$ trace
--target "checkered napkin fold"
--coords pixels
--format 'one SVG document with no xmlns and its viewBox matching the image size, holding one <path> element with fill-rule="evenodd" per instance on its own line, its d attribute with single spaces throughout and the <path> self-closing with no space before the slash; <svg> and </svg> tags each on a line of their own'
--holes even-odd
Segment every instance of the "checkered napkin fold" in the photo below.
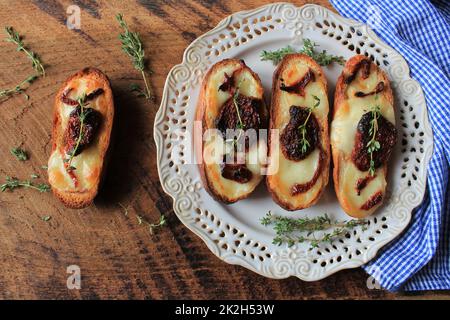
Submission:
<svg viewBox="0 0 450 320">
<path fill-rule="evenodd" d="M 427 188 L 423 202 L 413 213 L 411 224 L 401 236 L 381 250 L 378 256 L 363 268 L 385 288 L 392 291 L 401 290 L 423 290 L 450 289 L 450 194 L 448 190 L 450 155 L 450 83 L 449 79 L 450 65 L 450 0 L 436 0 L 432 1 L 422 0 L 407 1 L 401 0 L 331 0 L 332 4 L 341 15 L 371 25 L 378 36 L 402 55 L 408 62 L 412 77 L 420 83 L 425 93 L 429 117 L 434 134 L 434 148 L 433 155 L 428 167 Z"/>
</svg>

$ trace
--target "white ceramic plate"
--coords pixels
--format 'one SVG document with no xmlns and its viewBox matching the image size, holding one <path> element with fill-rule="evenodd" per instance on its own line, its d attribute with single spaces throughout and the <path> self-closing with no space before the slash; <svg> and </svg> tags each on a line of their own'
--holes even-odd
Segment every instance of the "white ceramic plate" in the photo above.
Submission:
<svg viewBox="0 0 450 320">
<path fill-rule="evenodd" d="M 355 21 L 343 18 L 321 6 L 307 5 L 300 7 L 285 3 L 275 3 L 254 10 L 236 13 L 226 18 L 214 29 L 194 41 L 185 51 L 182 64 L 175 66 L 168 75 L 160 108 L 157 114 L 154 127 L 154 135 L 157 147 L 158 170 L 163 189 L 174 199 L 174 210 L 179 219 L 191 230 L 201 238 L 212 252 L 227 263 L 238 264 L 269 278 L 284 278 L 292 276 L 309 281 L 321 279 L 339 270 L 360 266 L 374 257 L 379 249 L 400 234 L 409 223 L 413 209 L 421 202 L 425 191 L 427 166 L 432 153 L 433 140 L 423 93 L 418 83 L 410 78 L 408 65 L 399 54 L 380 40 L 370 28 Z M 211 65 L 225 58 L 240 58 L 261 77 L 266 93 L 266 100 L 270 97 L 271 78 L 275 67 L 269 62 L 261 62 L 259 57 L 261 50 L 274 50 L 288 45 L 301 48 L 304 38 L 310 38 L 319 45 L 318 50 L 323 50 L 348 58 L 359 53 L 371 57 L 390 77 L 394 91 L 399 139 L 390 163 L 389 185 L 384 206 L 372 216 L 367 230 L 354 229 L 343 238 L 311 250 L 309 244 L 305 243 L 288 248 L 286 244 L 278 247 L 272 244 L 274 234 L 271 228 L 263 227 L 259 220 L 270 210 L 275 214 L 298 217 L 306 215 L 312 217 L 326 213 L 334 219 L 343 220 L 349 219 L 340 207 L 331 183 L 317 205 L 295 213 L 284 211 L 273 202 L 263 182 L 249 198 L 232 205 L 224 205 L 213 200 L 202 187 L 197 166 L 193 163 L 193 143 L 191 135 L 201 80 Z M 335 84 L 342 67 L 337 64 L 324 68 L 329 84 L 329 96 L 331 105 Z"/>
</svg>

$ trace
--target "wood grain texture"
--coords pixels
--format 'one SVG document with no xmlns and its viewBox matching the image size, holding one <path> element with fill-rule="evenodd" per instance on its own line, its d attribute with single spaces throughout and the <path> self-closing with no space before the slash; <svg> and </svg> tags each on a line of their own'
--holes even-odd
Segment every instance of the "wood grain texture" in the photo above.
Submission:
<svg viewBox="0 0 450 320">
<path fill-rule="evenodd" d="M 173 212 L 171 199 L 162 192 L 156 168 L 156 151 L 152 133 L 154 120 L 166 76 L 173 65 L 181 61 L 183 52 L 190 42 L 233 12 L 257 7 L 272 2 L 267 0 L 193 1 L 144 1 L 42 0 L 28 1 L 2 0 L 0 4 L 0 20 L 2 25 L 11 25 L 24 35 L 26 43 L 41 56 L 47 67 L 47 77 L 38 80 L 28 91 L 30 101 L 19 95 L 0 104 L 0 124 L 2 135 L 0 142 L 0 178 L 10 175 L 25 179 L 35 172 L 46 178 L 42 165 L 46 164 L 51 149 L 50 142 L 52 103 L 55 92 L 69 75 L 86 66 L 98 67 L 110 77 L 115 95 L 117 129 L 113 154 L 105 185 L 94 205 L 84 210 L 67 210 L 49 193 L 42 194 L 29 190 L 0 193 L 0 298 L 41 299 L 179 299 L 183 298 L 204 299 L 236 298 L 241 299 L 353 299 L 408 298 L 412 295 L 390 293 L 380 290 L 369 290 L 366 285 L 367 275 L 360 269 L 343 271 L 324 280 L 310 283 L 293 278 L 279 281 L 263 278 L 241 267 L 228 265 L 214 256 L 201 241 L 179 222 Z M 131 28 L 141 33 L 152 70 L 151 82 L 157 97 L 155 104 L 136 97 L 127 89 L 132 81 L 141 83 L 141 79 L 121 50 L 117 37 L 120 30 L 113 16 L 119 12 L 123 13 Z M 9 43 L 0 42 L 0 88 L 14 86 L 31 72 L 30 62 Z M 135 214 L 140 214 L 150 221 L 156 221 L 161 213 L 168 217 L 168 226 L 152 237 L 144 226 L 138 225 Z M 82 9 L 80 31 L 72 31 L 65 26 L 66 8 L 74 3 Z M 80 265 L 82 279 L 81 290 L 67 290 L 68 265 Z M 9 154 L 10 148 L 21 144 L 30 154 L 30 161 L 19 162 Z M 435 292 L 411 296 L 415 298 L 448 297 L 448 292 Z M 118 203 L 130 207 L 126 217 Z M 45 214 L 53 217 L 48 223 L 40 220 Z M 315 1 L 331 9 L 326 0 Z M 299 6 L 306 1 L 294 1 Z"/>
</svg>

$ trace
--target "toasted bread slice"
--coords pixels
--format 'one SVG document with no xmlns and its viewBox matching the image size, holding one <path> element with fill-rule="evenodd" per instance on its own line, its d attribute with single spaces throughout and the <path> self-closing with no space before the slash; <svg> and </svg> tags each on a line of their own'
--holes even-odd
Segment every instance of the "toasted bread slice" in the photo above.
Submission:
<svg viewBox="0 0 450 320">
<path fill-rule="evenodd" d="M 396 140 L 395 116 L 392 91 L 389 80 L 384 72 L 366 57 L 361 55 L 357 55 L 348 60 L 337 82 L 335 94 L 333 116 L 331 127 L 331 142 L 334 167 L 333 176 L 336 194 L 343 210 L 352 217 L 361 218 L 369 216 L 382 204 L 386 188 L 387 162 Z M 373 153 L 374 171 L 370 171 L 370 154 L 367 146 L 372 137 L 380 143 L 380 150 Z M 372 122 L 374 116 L 373 112 L 378 105 L 380 116 L 377 120 L 377 130 L 371 130 Z M 374 137 L 373 132 L 377 132 Z"/>
<path fill-rule="evenodd" d="M 196 118 L 202 128 L 202 136 L 197 136 L 195 146 L 202 181 L 205 188 L 214 199 L 227 203 L 232 203 L 249 196 L 261 181 L 263 172 L 262 161 L 266 160 L 267 146 L 267 141 L 261 138 L 255 143 L 249 143 L 246 151 L 240 153 L 245 155 L 241 160 L 241 165 L 235 166 L 232 163 L 238 163 L 234 157 L 237 152 L 234 138 L 227 135 L 226 130 L 235 130 L 239 128 L 239 119 L 243 122 L 242 137 L 234 136 L 239 139 L 240 146 L 244 145 L 245 136 L 252 128 L 257 134 L 260 129 L 266 129 L 268 114 L 263 95 L 263 88 L 259 78 L 242 60 L 232 59 L 227 59 L 214 64 L 204 78 L 197 106 Z"/>
<path fill-rule="evenodd" d="M 321 67 L 311 58 L 302 54 L 291 54 L 284 57 L 275 72 L 273 77 L 272 98 L 270 112 L 270 128 L 272 132 L 269 138 L 269 156 L 270 162 L 266 180 L 267 186 L 275 202 L 287 210 L 297 210 L 309 207 L 317 202 L 328 182 L 329 176 L 329 162 L 330 154 L 329 150 L 328 119 L 329 107 L 327 93 L 327 81 Z M 274 130 L 278 130 L 279 141 L 274 143 Z"/>
<path fill-rule="evenodd" d="M 52 151 L 48 163 L 49 182 L 55 195 L 69 208 L 82 208 L 91 204 L 96 196 L 104 173 L 106 157 L 110 142 L 110 137 L 113 124 L 114 110 L 113 95 L 108 78 L 100 70 L 93 68 L 86 68 L 69 77 L 56 94 L 54 105 L 52 140 Z M 77 100 L 86 95 L 83 112 Z M 81 122 L 80 115 L 85 114 L 82 134 L 80 140 Z M 71 157 L 75 149 L 75 155 Z"/>
</svg>

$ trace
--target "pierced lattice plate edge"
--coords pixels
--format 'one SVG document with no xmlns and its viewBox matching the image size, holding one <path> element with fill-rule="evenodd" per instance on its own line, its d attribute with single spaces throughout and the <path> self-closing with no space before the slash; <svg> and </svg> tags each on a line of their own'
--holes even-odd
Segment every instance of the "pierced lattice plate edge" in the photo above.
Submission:
<svg viewBox="0 0 450 320">
<path fill-rule="evenodd" d="M 366 263 L 374 257 L 379 249 L 399 235 L 409 223 L 412 211 L 422 200 L 425 191 L 426 177 L 426 167 L 431 157 L 432 151 L 432 132 L 429 124 L 424 96 L 420 85 L 414 80 L 409 77 L 409 68 L 403 58 L 393 49 L 381 41 L 370 28 L 356 21 L 338 16 L 329 10 L 316 5 L 307 5 L 300 7 L 285 3 L 276 3 L 253 10 L 238 12 L 222 20 L 214 29 L 195 40 L 185 51 L 182 64 L 175 66 L 170 72 L 166 81 L 161 106 L 155 118 L 154 136 L 157 147 L 158 171 L 163 189 L 174 199 L 174 211 L 182 222 L 193 232 L 203 240 L 214 254 L 226 262 L 243 266 L 266 277 L 282 279 L 291 276 L 295 276 L 303 280 L 319 280 L 340 270 L 359 266 Z M 196 46 L 205 46 L 203 40 L 228 26 L 234 21 L 247 18 L 263 12 L 273 13 L 275 7 L 284 7 L 294 12 L 311 12 L 339 22 L 351 28 L 362 28 L 367 38 L 374 42 L 395 57 L 399 66 L 396 81 L 400 76 L 409 83 L 404 85 L 417 90 L 416 94 L 418 101 L 416 105 L 423 108 L 421 115 L 423 139 L 427 140 L 429 144 L 423 147 L 421 169 L 416 175 L 415 187 L 420 189 L 417 194 L 412 193 L 413 198 L 408 198 L 410 203 L 401 225 L 394 227 L 394 234 L 389 238 L 385 238 L 373 244 L 364 254 L 341 263 L 336 264 L 331 268 L 317 268 L 313 271 L 321 270 L 322 272 L 312 272 L 307 274 L 301 273 L 304 261 L 302 254 L 296 251 L 297 247 L 281 250 L 277 261 L 280 265 L 277 269 L 285 272 L 278 272 L 271 266 L 261 263 L 257 266 L 244 257 L 223 250 L 211 239 L 209 234 L 200 228 L 189 214 L 183 211 L 183 206 L 177 205 L 180 201 L 179 196 L 186 197 L 186 193 L 191 194 L 183 201 L 193 204 L 199 200 L 194 194 L 201 188 L 188 177 L 188 173 L 183 173 L 186 185 L 190 185 L 191 189 L 185 191 L 183 186 L 178 185 L 174 188 L 168 188 L 171 182 L 165 183 L 168 175 L 164 176 L 162 163 L 163 147 L 163 132 L 162 127 L 165 122 L 166 111 L 168 104 L 170 84 L 174 89 L 177 83 L 170 83 L 173 79 L 172 75 L 177 69 L 187 65 L 190 56 Z M 193 73 L 199 78 L 200 74 L 199 69 L 192 67 Z M 202 65 L 202 61 L 196 61 L 197 67 Z M 390 211 L 398 208 L 391 207 Z"/>
</svg>

